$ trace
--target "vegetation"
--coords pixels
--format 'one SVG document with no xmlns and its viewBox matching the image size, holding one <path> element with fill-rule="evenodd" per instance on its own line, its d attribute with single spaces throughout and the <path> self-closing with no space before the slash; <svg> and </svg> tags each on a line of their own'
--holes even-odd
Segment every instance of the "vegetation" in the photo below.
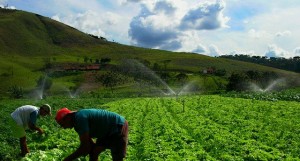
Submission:
<svg viewBox="0 0 300 161">
<path fill-rule="evenodd" d="M 276 58 L 278 57 L 271 57 L 269 58 L 265 56 L 254 56 L 246 55 L 240 54 L 242 55 L 227 55 L 219 56 L 223 58 L 228 58 L 230 59 L 243 61 L 260 64 L 263 65 L 281 69 L 286 70 L 292 71 L 300 73 L 300 57 L 298 56 L 296 56 L 292 58 L 287 59 L 282 57 Z"/>
<path fill-rule="evenodd" d="M 54 116 L 39 119 L 38 123 L 45 130 L 45 134 L 39 137 L 37 133 L 28 133 L 28 143 L 31 153 L 24 158 L 18 157 L 18 140 L 11 137 L 11 133 L 7 125 L 10 114 L 15 108 L 25 104 L 39 105 L 45 103 L 51 104 L 54 112 L 61 107 L 66 107 L 75 110 L 92 107 L 106 109 L 117 112 L 126 117 L 129 122 L 130 130 L 127 160 L 280 160 L 300 160 L 299 156 L 300 152 L 299 89 L 282 89 L 300 86 L 299 73 L 296 73 L 247 62 L 231 60 L 226 57 L 215 58 L 192 53 L 181 53 L 141 48 L 110 42 L 104 38 L 86 34 L 49 18 L 23 11 L 0 9 L 0 110 L 2 114 L 0 118 L 0 140 L 0 160 L 60 160 L 75 150 L 79 143 L 77 134 L 72 130 L 64 130 L 58 127 L 54 120 Z M 106 152 L 101 156 L 101 160 L 111 160 L 110 154 Z M 79 160 L 88 160 L 83 157 Z M 14 99 L 5 99 L 9 97 Z"/>
<path fill-rule="evenodd" d="M 104 38 L 97 38 L 94 36 L 83 33 L 71 27 L 45 17 L 35 14 L 17 10 L 9 10 L 0 8 L 0 34 L 1 38 L 0 45 L 0 97 L 9 97 L 8 92 L 10 87 L 15 85 L 22 88 L 25 96 L 36 88 L 36 81 L 47 74 L 52 81 L 52 87 L 48 90 L 53 93 L 57 93 L 62 90 L 57 87 L 70 89 L 71 88 L 83 86 L 88 89 L 93 89 L 96 93 L 111 87 L 102 84 L 95 78 L 97 74 L 89 74 L 93 71 L 73 70 L 67 70 L 63 67 L 69 64 L 74 67 L 78 66 L 100 64 L 100 69 L 95 72 L 105 76 L 105 72 L 117 72 L 126 77 L 130 77 L 129 82 L 113 85 L 114 93 L 117 90 L 124 91 L 124 87 L 129 91 L 139 89 L 132 89 L 140 86 L 136 84 L 142 84 L 146 81 L 152 86 L 158 83 L 154 81 L 150 82 L 142 75 L 131 75 L 134 73 L 125 74 L 122 67 L 128 68 L 133 66 L 153 71 L 161 79 L 167 83 L 175 86 L 181 83 L 181 86 L 190 81 L 194 81 L 200 87 L 210 90 L 224 90 L 229 77 L 235 72 L 242 73 L 250 70 L 262 72 L 274 72 L 281 77 L 286 77 L 290 80 L 295 80 L 292 84 L 296 86 L 300 84 L 297 80 L 299 74 L 276 69 L 255 64 L 221 58 L 217 58 L 191 53 L 182 53 L 134 47 L 108 41 Z M 181 73 L 189 76 L 180 80 L 175 76 Z M 137 60 L 134 64 L 131 62 L 124 65 L 127 60 Z M 208 69 L 213 69 L 212 73 L 203 74 Z M 132 78 L 136 81 L 132 84 Z"/>
<path fill-rule="evenodd" d="M 224 96 L 231 97 L 242 98 L 258 100 L 277 101 L 279 100 L 288 101 L 295 101 L 300 102 L 300 95 L 299 91 L 300 89 L 296 88 L 295 89 L 291 89 L 282 91 L 270 92 L 261 92 L 263 91 L 257 92 L 228 92 L 221 95 Z"/>
<path fill-rule="evenodd" d="M 8 92 L 10 93 L 10 97 L 16 99 L 22 98 L 24 94 L 24 92 L 22 88 L 15 85 L 10 87 Z"/>
<path fill-rule="evenodd" d="M 123 99 L 114 101 L 110 100 L 94 98 L 69 99 L 61 98 L 48 98 L 37 102 L 34 100 L 4 100 L 0 101 L 2 115 L 0 129 L 2 132 L 0 135 L 2 142 L 0 149 L 0 160 L 21 160 L 18 157 L 18 144 L 17 139 L 12 138 L 8 128 L 5 123 L 9 117 L 9 113 L 19 106 L 25 104 L 36 104 L 49 103 L 56 110 L 62 107 L 67 107 L 73 110 L 92 107 L 106 109 L 112 111 L 117 112 L 126 117 L 129 122 L 130 128 L 129 143 L 127 155 L 127 160 L 244 160 L 300 160 L 299 155 L 300 151 L 299 128 L 300 124 L 299 119 L 299 103 L 291 101 L 263 101 L 261 100 L 224 97 L 213 95 L 194 96 Z M 54 116 L 46 118 L 40 118 L 37 123 L 45 129 L 45 134 L 41 137 L 36 133 L 27 133 L 28 137 L 28 146 L 32 152 L 22 160 L 59 160 L 66 156 L 76 149 L 79 143 L 78 136 L 74 130 L 64 130 L 59 128 L 55 122 Z M 111 160 L 110 153 L 107 151 L 100 156 L 101 160 Z M 89 160 L 84 157 L 80 160 Z"/>
</svg>

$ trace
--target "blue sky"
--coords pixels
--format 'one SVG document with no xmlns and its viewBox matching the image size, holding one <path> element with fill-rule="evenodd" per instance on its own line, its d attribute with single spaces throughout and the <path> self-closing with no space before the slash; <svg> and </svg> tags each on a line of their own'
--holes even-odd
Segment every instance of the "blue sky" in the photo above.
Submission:
<svg viewBox="0 0 300 161">
<path fill-rule="evenodd" d="M 85 1 L 79 0 L 45 0 L 41 1 L 33 0 L 0 0 L 0 6 L 8 5 L 11 8 L 33 12 L 45 16 L 72 26 L 86 33 L 104 37 L 111 41 L 129 45 L 174 51 L 193 52 L 206 55 L 213 56 L 228 54 L 243 54 L 274 57 L 284 57 L 288 58 L 296 56 L 300 56 L 300 21 L 298 21 L 298 15 L 300 15 L 300 0 L 274 0 L 270 1 L 262 0 L 89 0 Z"/>
</svg>

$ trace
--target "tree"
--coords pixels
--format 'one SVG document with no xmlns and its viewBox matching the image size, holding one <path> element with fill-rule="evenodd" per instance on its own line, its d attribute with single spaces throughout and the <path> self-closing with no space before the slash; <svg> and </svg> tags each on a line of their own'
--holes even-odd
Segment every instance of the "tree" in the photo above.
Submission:
<svg viewBox="0 0 300 161">
<path fill-rule="evenodd" d="M 170 60 L 165 60 L 163 61 L 162 61 L 164 65 L 164 69 L 166 72 L 168 64 L 172 61 Z"/>
<path fill-rule="evenodd" d="M 23 93 L 23 88 L 16 85 L 12 86 L 9 88 L 10 97 L 12 98 L 14 98 L 18 99 L 23 97 L 24 91 Z"/>
<path fill-rule="evenodd" d="M 186 82 L 188 78 L 188 77 L 185 73 L 181 73 L 177 75 L 176 76 L 177 81 L 181 83 L 181 85 L 184 85 Z"/>
<path fill-rule="evenodd" d="M 229 78 L 229 83 L 227 85 L 227 90 L 230 91 L 242 91 L 246 89 L 248 87 L 244 86 L 248 83 L 248 78 L 246 74 L 242 73 L 232 73 L 230 77 Z"/>
<path fill-rule="evenodd" d="M 95 64 L 100 64 L 100 60 L 99 59 L 95 59 Z"/>
<path fill-rule="evenodd" d="M 161 69 L 160 65 L 158 63 L 154 63 L 153 66 L 153 70 L 156 71 L 160 71 Z"/>
<path fill-rule="evenodd" d="M 86 55 L 84 58 L 84 62 L 87 63 L 89 59 Z"/>
<path fill-rule="evenodd" d="M 247 71 L 246 74 L 249 78 L 250 79 L 255 82 L 257 83 L 261 80 L 262 76 L 262 73 L 258 71 L 257 71 L 249 70 L 251 71 Z"/>
<path fill-rule="evenodd" d="M 219 69 L 215 70 L 214 74 L 217 76 L 225 76 L 226 74 L 226 70 L 224 69 Z"/>
<path fill-rule="evenodd" d="M 137 58 L 133 58 L 136 60 L 144 65 L 144 66 L 149 67 L 150 67 L 151 63 L 151 62 L 145 59 L 143 59 L 136 57 Z"/>
<path fill-rule="evenodd" d="M 110 88 L 112 93 L 113 93 L 113 88 L 118 85 L 122 83 L 123 82 L 122 77 L 121 75 L 115 72 L 109 71 L 111 72 L 108 72 L 105 74 L 98 77 L 97 76 L 97 80 L 101 82 L 104 86 Z"/>
<path fill-rule="evenodd" d="M 262 78 L 261 83 L 263 88 L 264 86 L 264 88 L 268 86 L 270 83 L 279 78 L 278 74 L 274 73 L 276 72 L 270 71 L 272 72 L 266 72 L 262 73 Z"/>
<path fill-rule="evenodd" d="M 105 65 L 109 63 L 110 63 L 111 59 L 109 58 L 101 58 L 100 63 L 101 65 Z"/>
<path fill-rule="evenodd" d="M 170 74 L 168 72 L 164 72 L 160 74 L 160 78 L 166 82 L 171 78 Z"/>
<path fill-rule="evenodd" d="M 44 69 L 50 69 L 52 66 L 51 58 L 47 57 L 43 59 L 44 63 Z"/>
</svg>

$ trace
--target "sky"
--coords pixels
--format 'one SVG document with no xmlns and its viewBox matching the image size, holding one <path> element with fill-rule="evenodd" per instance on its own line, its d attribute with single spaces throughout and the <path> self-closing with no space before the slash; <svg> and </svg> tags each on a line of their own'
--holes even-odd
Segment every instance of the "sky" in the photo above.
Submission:
<svg viewBox="0 0 300 161">
<path fill-rule="evenodd" d="M 36 13 L 53 19 L 74 27 L 83 32 L 94 35 L 104 37 L 108 40 L 123 44 L 155 49 L 160 49 L 178 52 L 191 52 L 211 56 L 243 54 L 254 56 L 281 57 L 290 58 L 296 56 L 300 56 L 300 23 L 298 16 L 300 13 L 300 0 L 191 0 L 84 0 L 41 0 L 0 0 L 0 6 L 15 9 Z"/>
</svg>

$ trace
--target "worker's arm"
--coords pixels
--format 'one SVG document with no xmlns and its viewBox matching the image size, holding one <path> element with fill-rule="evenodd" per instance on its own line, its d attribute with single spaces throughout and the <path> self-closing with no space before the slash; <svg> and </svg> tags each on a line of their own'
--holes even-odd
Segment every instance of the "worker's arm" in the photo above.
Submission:
<svg viewBox="0 0 300 161">
<path fill-rule="evenodd" d="M 30 121 L 28 125 L 31 130 L 35 130 L 38 131 L 39 134 L 43 134 L 44 133 L 42 129 L 38 127 L 34 124 L 31 122 Z"/>
<path fill-rule="evenodd" d="M 92 146 L 93 142 L 92 142 L 88 132 L 85 133 L 80 136 L 80 145 L 75 152 L 74 152 L 66 158 L 63 160 L 66 161 L 73 160 L 81 156 L 84 156 L 90 153 Z"/>
<path fill-rule="evenodd" d="M 39 134 L 43 134 L 44 133 L 42 129 L 36 126 L 36 123 L 38 115 L 38 111 L 34 111 L 30 113 L 30 119 L 28 125 L 30 129 L 34 130 L 39 132 Z"/>
</svg>

